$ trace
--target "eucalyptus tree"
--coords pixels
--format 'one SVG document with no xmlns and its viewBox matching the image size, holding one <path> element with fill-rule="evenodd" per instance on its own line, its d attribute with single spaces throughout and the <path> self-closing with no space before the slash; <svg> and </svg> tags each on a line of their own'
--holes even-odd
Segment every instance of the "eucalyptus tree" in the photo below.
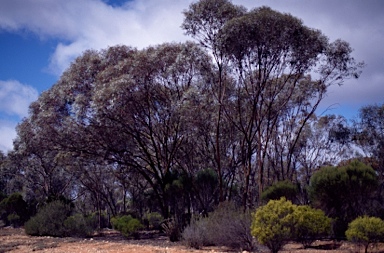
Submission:
<svg viewBox="0 0 384 253">
<path fill-rule="evenodd" d="M 214 55 L 218 55 L 224 59 L 226 64 L 222 76 L 230 76 L 234 83 L 235 90 L 225 104 L 218 99 L 226 117 L 236 128 L 241 137 L 239 141 L 241 148 L 239 155 L 242 159 L 243 191 L 243 201 L 244 207 L 256 199 L 248 194 L 255 191 L 260 195 L 264 185 L 265 168 L 268 148 L 273 144 L 273 137 L 280 136 L 289 129 L 289 145 L 284 160 L 285 171 L 291 170 L 294 151 L 304 127 L 324 97 L 330 85 L 342 83 L 345 78 L 358 77 L 362 63 L 356 63 L 351 56 L 352 50 L 348 43 L 340 40 L 330 43 L 327 37 L 317 30 L 306 27 L 301 20 L 290 15 L 277 12 L 267 7 L 262 7 L 247 11 L 243 8 L 232 5 L 229 1 L 211 0 L 202 0 L 191 5 L 190 10 L 185 12 L 186 17 L 183 26 L 187 33 L 198 39 L 202 45 Z M 223 15 L 232 12 L 223 10 L 232 9 L 243 10 L 237 15 Z M 203 11 L 203 6 L 217 6 L 211 11 Z M 253 185 L 259 186 L 256 191 L 249 188 Z M 234 107 L 237 114 L 230 113 Z"/>
<path fill-rule="evenodd" d="M 14 150 L 10 156 L 12 166 L 16 167 L 18 171 L 18 177 L 22 180 L 27 200 L 41 202 L 56 200 L 65 197 L 63 198 L 71 199 L 72 187 L 75 182 L 76 174 L 72 174 L 60 161 L 60 153 L 56 150 L 52 149 L 51 143 L 44 140 L 44 135 L 39 135 L 28 119 L 24 119 L 22 123 L 17 126 L 18 137 L 14 142 Z"/>
<path fill-rule="evenodd" d="M 24 136 L 22 144 L 30 148 L 27 131 L 34 131 L 34 135 L 46 143 L 45 150 L 58 153 L 61 163 L 71 169 L 81 183 L 104 199 L 111 209 L 115 211 L 114 198 L 103 197 L 103 190 L 94 186 L 110 181 L 109 188 L 116 181 L 127 190 L 127 177 L 122 177 L 117 168 L 122 166 L 126 168 L 126 173 L 138 173 L 152 188 L 154 199 L 163 215 L 167 217 L 171 211 L 166 190 L 166 176 L 176 170 L 190 172 L 193 167 L 198 168 L 198 164 L 186 166 L 185 158 L 192 147 L 187 145 L 189 139 L 193 138 L 195 128 L 188 127 L 195 116 L 195 108 L 191 108 L 193 99 L 201 92 L 211 76 L 212 67 L 208 55 L 192 42 L 183 44 L 165 44 L 138 50 L 123 46 L 118 46 L 100 51 L 87 51 L 75 61 L 52 88 L 41 95 L 37 101 L 31 105 L 31 116 L 22 123 L 29 124 L 29 130 L 20 130 L 19 135 Z"/>
<path fill-rule="evenodd" d="M 351 131 L 346 119 L 343 116 L 329 115 L 319 117 L 314 114 L 303 131 L 298 142 L 297 149 L 294 155 L 294 162 L 298 168 L 297 175 L 299 181 L 305 185 L 309 185 L 310 179 L 315 171 L 324 166 L 335 166 L 341 162 L 341 161 L 356 157 L 356 152 L 350 140 Z"/>
<path fill-rule="evenodd" d="M 373 168 L 377 171 L 381 181 L 384 182 L 384 119 L 384 104 L 380 105 L 376 104 L 364 106 L 360 109 L 358 117 L 354 122 L 354 128 L 353 137 L 354 141 L 361 149 L 366 157 L 369 157 L 371 161 L 370 162 Z"/>
<path fill-rule="evenodd" d="M 199 42 L 201 46 L 209 50 L 212 55 L 217 68 L 213 82 L 211 82 L 209 92 L 213 99 L 212 103 L 214 105 L 211 117 L 211 124 L 212 130 L 208 132 L 211 140 L 207 151 L 214 154 L 214 167 L 218 173 L 220 202 L 225 199 L 225 195 L 224 189 L 226 184 L 225 175 L 226 173 L 222 171 L 222 167 L 232 167 L 233 162 L 233 157 L 226 155 L 231 147 L 231 143 L 223 143 L 222 139 L 225 135 L 230 136 L 230 129 L 224 127 L 223 116 L 223 106 L 230 95 L 229 96 L 231 83 L 228 79 L 227 73 L 228 63 L 228 59 L 218 47 L 219 33 L 222 28 L 228 21 L 245 13 L 245 7 L 233 5 L 229 0 L 202 0 L 190 5 L 189 10 L 184 11 L 185 18 L 182 27 L 185 31 Z"/>
</svg>

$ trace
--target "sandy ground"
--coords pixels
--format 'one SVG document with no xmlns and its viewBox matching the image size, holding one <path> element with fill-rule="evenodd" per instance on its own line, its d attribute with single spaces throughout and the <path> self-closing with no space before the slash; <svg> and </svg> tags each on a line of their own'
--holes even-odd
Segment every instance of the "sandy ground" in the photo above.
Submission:
<svg viewBox="0 0 384 253">
<path fill-rule="evenodd" d="M 23 229 L 3 228 L 0 231 L 0 253 L 6 252 L 23 253 L 37 252 L 42 253 L 114 253 L 122 252 L 155 253 L 210 253 L 214 252 L 219 253 L 237 252 L 224 247 L 207 247 L 199 250 L 188 248 L 180 242 L 175 243 L 171 242 L 164 236 L 155 236 L 151 239 L 129 240 L 120 235 L 119 233 L 113 230 L 107 230 L 103 231 L 102 235 L 87 239 L 75 238 L 32 237 L 25 234 Z M 313 248 L 305 249 L 299 244 L 287 244 L 281 252 L 318 253 L 343 253 L 364 252 L 363 249 L 349 243 L 337 243 L 329 242 L 316 242 Z M 384 244 L 369 248 L 371 252 L 384 252 Z M 259 248 L 254 252 L 269 252 L 264 248 Z"/>
</svg>

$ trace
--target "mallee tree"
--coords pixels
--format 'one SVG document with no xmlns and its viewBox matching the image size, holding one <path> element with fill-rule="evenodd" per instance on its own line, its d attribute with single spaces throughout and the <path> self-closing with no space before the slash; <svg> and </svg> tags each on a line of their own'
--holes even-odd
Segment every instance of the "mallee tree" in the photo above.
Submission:
<svg viewBox="0 0 384 253">
<path fill-rule="evenodd" d="M 150 211 L 159 211 L 166 218 L 184 211 L 199 211 L 202 193 L 179 193 L 184 201 L 177 201 L 169 194 L 171 184 L 179 189 L 198 189 L 182 180 L 169 181 L 170 175 L 183 175 L 187 178 L 194 178 L 200 171 L 213 170 L 217 176 L 217 189 L 211 189 L 215 198 L 204 197 L 210 204 L 230 199 L 243 205 L 244 209 L 260 204 L 262 190 L 268 185 L 281 180 L 297 180 L 300 169 L 300 154 L 306 142 L 302 138 L 307 126 L 331 85 L 339 85 L 347 78 L 359 76 L 362 63 L 356 63 L 351 54 L 352 50 L 346 41 L 330 42 L 320 31 L 306 27 L 298 18 L 263 7 L 249 11 L 226 0 L 199 0 L 186 10 L 182 28 L 199 42 L 167 43 L 139 50 L 126 46 L 115 46 L 101 51 L 89 50 L 75 60 L 54 86 L 40 96 L 30 107 L 30 114 L 19 126 L 15 152 L 26 161 L 39 158 L 45 163 L 32 167 L 25 163 L 25 172 L 63 172 L 63 179 L 60 183 L 62 193 L 73 199 L 81 192 L 77 189 L 88 189 L 95 200 L 92 207 L 99 210 L 103 202 L 113 214 L 119 211 L 118 203 L 123 202 L 125 211 L 133 184 L 146 189 L 138 199 L 152 198 Z"/>
</svg>

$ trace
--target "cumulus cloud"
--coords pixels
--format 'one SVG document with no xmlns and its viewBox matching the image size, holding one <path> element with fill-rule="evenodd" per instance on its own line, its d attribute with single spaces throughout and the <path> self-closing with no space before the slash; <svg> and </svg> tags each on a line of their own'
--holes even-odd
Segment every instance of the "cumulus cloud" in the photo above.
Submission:
<svg viewBox="0 0 384 253">
<path fill-rule="evenodd" d="M 54 38 L 59 41 L 51 57 L 49 69 L 58 75 L 69 66 L 70 62 L 88 48 L 99 49 L 118 44 L 124 44 L 140 48 L 165 42 L 182 41 L 187 39 L 180 28 L 183 18 L 182 11 L 188 8 L 189 4 L 197 0 L 131 0 L 119 5 L 110 5 L 115 1 L 109 0 L 59 0 L 55 1 L 39 0 L 2 0 L 0 4 L 0 30 L 15 32 L 27 31 L 39 35 L 42 39 Z M 375 0 L 368 3 L 348 0 L 299 1 L 241 0 L 231 0 L 236 4 L 243 5 L 250 9 L 264 5 L 270 6 L 282 12 L 287 12 L 303 20 L 306 25 L 313 28 L 319 29 L 332 40 L 341 38 L 349 42 L 355 50 L 354 55 L 358 61 L 363 60 L 368 64 L 358 82 L 349 80 L 341 87 L 334 87 L 323 104 L 325 107 L 339 102 L 341 106 L 353 103 L 365 104 L 375 102 L 382 102 L 384 93 L 382 73 L 384 49 L 381 45 L 384 40 L 384 1 Z"/>
<path fill-rule="evenodd" d="M 30 86 L 22 84 L 20 82 L 12 80 L 6 81 L 0 81 L 0 113 L 7 114 L 7 115 L 16 116 L 21 118 L 27 116 L 29 104 L 37 99 L 38 95 L 37 90 Z"/>
<path fill-rule="evenodd" d="M 7 153 L 9 151 L 13 149 L 13 141 L 16 137 L 16 133 L 15 128 L 17 124 L 17 123 L 14 122 L 0 121 L 0 149 L 3 153 Z"/>
<path fill-rule="evenodd" d="M 140 48 L 164 42 L 186 40 L 180 27 L 183 17 L 181 11 L 188 6 L 190 1 L 163 0 L 128 1 L 123 6 L 113 7 L 99 0 L 67 0 L 63 1 L 27 0 L 4 0 L 0 5 L 0 29 L 16 32 L 26 30 L 33 32 L 42 38 L 58 38 L 65 41 L 58 44 L 51 58 L 50 70 L 58 75 L 67 68 L 70 62 L 88 48 L 99 49 L 118 44 L 125 44 Z"/>
<path fill-rule="evenodd" d="M 18 122 L 24 117 L 28 115 L 28 110 L 29 104 L 37 99 L 38 95 L 37 90 L 30 86 L 22 84 L 20 82 L 12 80 L 6 81 L 0 81 L 0 115 L 4 119 L 0 121 L 0 150 L 6 153 L 13 148 L 13 141 L 16 136 L 16 132 L 15 128 Z"/>
</svg>

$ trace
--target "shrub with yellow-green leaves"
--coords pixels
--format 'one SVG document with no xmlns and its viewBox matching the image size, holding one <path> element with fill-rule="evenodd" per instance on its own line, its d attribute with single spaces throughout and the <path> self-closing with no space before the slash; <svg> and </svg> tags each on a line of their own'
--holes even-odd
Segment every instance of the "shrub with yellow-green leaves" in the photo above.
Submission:
<svg viewBox="0 0 384 253">
<path fill-rule="evenodd" d="M 251 227 L 251 234 L 262 244 L 268 247 L 272 253 L 277 253 L 289 240 L 295 240 L 304 244 L 304 246 L 308 246 L 319 236 L 323 236 L 329 233 L 331 226 L 331 221 L 322 211 L 314 209 L 308 206 L 300 206 L 294 205 L 291 201 L 287 201 L 284 197 L 279 200 L 270 200 L 266 205 L 259 208 L 256 211 L 253 215 L 253 219 Z"/>
<path fill-rule="evenodd" d="M 384 241 L 384 222 L 382 219 L 375 217 L 362 216 L 357 218 L 350 223 L 349 222 L 348 228 L 345 234 L 348 240 L 358 244 L 362 244 L 365 248 L 365 252 L 367 252 L 369 244 Z"/>
<path fill-rule="evenodd" d="M 313 241 L 314 241 L 320 237 L 329 235 L 331 231 L 331 219 L 325 215 L 325 214 L 322 210 L 311 208 L 310 206 L 302 205 L 300 206 L 296 206 L 294 213 L 295 217 L 295 236 L 297 241 L 303 244 L 305 248 L 311 245 Z"/>
<path fill-rule="evenodd" d="M 291 239 L 294 232 L 295 216 L 294 214 L 295 206 L 291 201 L 287 201 L 284 197 L 279 200 L 270 200 L 266 205 L 261 207 L 257 209 L 253 216 L 253 221 L 251 227 L 251 234 L 256 237 L 258 241 L 262 244 L 266 246 L 270 249 L 272 253 L 276 253 Z"/>
</svg>

